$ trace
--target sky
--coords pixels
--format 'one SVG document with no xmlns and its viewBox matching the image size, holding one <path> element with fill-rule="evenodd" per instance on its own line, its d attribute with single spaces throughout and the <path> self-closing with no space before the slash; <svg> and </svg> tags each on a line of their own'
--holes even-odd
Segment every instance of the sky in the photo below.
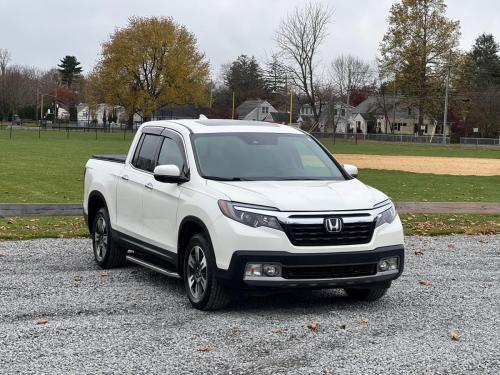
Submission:
<svg viewBox="0 0 500 375">
<path fill-rule="evenodd" d="M 232 61 L 241 54 L 252 55 L 263 61 L 275 51 L 274 34 L 280 23 L 280 19 L 295 7 L 304 5 L 308 0 L 78 0 L 0 0 L 0 12 L 2 19 L 0 30 L 0 48 L 7 48 L 11 54 L 13 64 L 31 65 L 43 69 L 55 67 L 64 55 L 75 55 L 80 61 L 85 72 L 89 72 L 98 60 L 101 43 L 107 40 L 116 28 L 126 26 L 129 16 L 171 16 L 177 22 L 184 25 L 197 36 L 199 49 L 204 52 L 211 65 L 212 73 L 216 77 L 222 64 Z M 374 61 L 378 53 L 379 44 L 387 28 L 387 18 L 393 0 L 317 0 L 331 7 L 334 13 L 328 36 L 321 48 L 321 63 L 327 63 L 340 54 L 351 54 L 369 61 Z M 468 51 L 478 35 L 484 32 L 491 33 L 500 41 L 500 0 L 446 0 L 448 17 L 461 22 L 461 48 Z"/>
</svg>

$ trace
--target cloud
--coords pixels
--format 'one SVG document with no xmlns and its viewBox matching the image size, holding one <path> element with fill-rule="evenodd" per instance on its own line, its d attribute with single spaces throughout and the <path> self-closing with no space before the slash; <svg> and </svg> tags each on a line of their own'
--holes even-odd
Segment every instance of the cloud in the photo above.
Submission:
<svg viewBox="0 0 500 375">
<path fill-rule="evenodd" d="M 40 1 L 26 0 L 2 0 L 2 31 L 0 35 L 0 48 L 7 48 L 11 51 L 13 63 L 31 65 L 46 69 L 54 67 L 62 57 L 68 54 L 77 56 L 87 73 L 99 58 L 100 44 L 109 38 L 114 29 L 126 25 L 128 18 L 133 15 L 150 16 L 170 16 L 196 34 L 200 48 L 211 62 L 212 71 L 216 74 L 221 64 L 232 60 L 243 53 L 262 59 L 274 49 L 273 35 L 282 17 L 295 6 L 305 4 L 306 0 L 185 0 L 181 1 L 165 0 L 87 0 L 82 2 L 55 0 Z M 333 21 L 329 29 L 329 35 L 322 48 L 322 62 L 328 62 L 338 55 L 350 53 L 370 61 L 376 56 L 381 39 L 387 28 L 386 21 L 392 0 L 368 0 L 346 1 L 322 0 L 334 9 Z M 492 33 L 500 40 L 500 24 L 496 21 L 500 10 L 500 3 L 493 0 L 468 1 L 464 0 L 448 0 L 448 15 L 454 19 L 460 19 L 462 26 L 462 48 L 469 49 L 475 38 L 484 31 Z"/>
</svg>

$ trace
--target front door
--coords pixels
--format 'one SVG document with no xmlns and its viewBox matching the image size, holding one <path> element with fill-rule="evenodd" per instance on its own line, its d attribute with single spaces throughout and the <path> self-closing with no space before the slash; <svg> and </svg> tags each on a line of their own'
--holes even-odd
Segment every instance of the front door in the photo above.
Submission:
<svg viewBox="0 0 500 375">
<path fill-rule="evenodd" d="M 153 176 L 149 176 L 148 182 L 150 187 L 143 195 L 143 229 L 144 235 L 150 239 L 152 244 L 171 252 L 177 252 L 177 236 L 178 232 L 177 213 L 179 202 L 179 198 L 182 186 L 177 183 L 168 183 L 156 181 Z M 180 171 L 185 171 L 187 167 L 185 153 L 182 140 L 178 134 L 172 131 L 167 130 L 162 134 L 167 135 L 163 138 L 158 155 L 157 165 L 169 165 L 173 164 L 179 167 Z"/>
<path fill-rule="evenodd" d="M 158 149 L 162 138 L 159 134 L 150 134 L 144 133 L 138 143 L 136 151 L 132 160 L 123 170 L 117 185 L 117 230 L 138 239 L 145 240 L 143 220 L 143 195 L 149 188 L 148 184 L 155 166 Z"/>
</svg>

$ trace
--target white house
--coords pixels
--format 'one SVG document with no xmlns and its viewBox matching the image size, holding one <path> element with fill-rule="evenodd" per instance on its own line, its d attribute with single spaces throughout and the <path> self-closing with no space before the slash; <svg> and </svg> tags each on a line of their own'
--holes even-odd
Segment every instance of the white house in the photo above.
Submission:
<svg viewBox="0 0 500 375">
<path fill-rule="evenodd" d="M 128 118 L 124 106 L 115 106 L 103 103 L 97 105 L 90 108 L 88 104 L 84 103 L 80 103 L 77 107 L 77 121 L 79 126 L 87 126 L 95 121 L 98 125 L 102 125 L 104 123 L 103 118 L 106 114 L 106 122 L 108 122 L 108 117 L 113 113 L 116 115 L 117 119 L 116 123 L 118 124 L 127 122 Z M 142 122 L 142 118 L 139 114 L 135 113 L 133 119 L 134 124 L 140 123 Z"/>
<path fill-rule="evenodd" d="M 336 133 L 345 133 L 349 131 L 350 121 L 354 107 L 342 102 L 337 102 L 332 105 L 327 103 L 323 105 L 318 127 L 318 131 L 332 133 L 334 128 L 336 129 Z M 300 116 L 303 121 L 312 121 L 314 115 L 310 104 L 303 104 L 300 109 Z"/>
<path fill-rule="evenodd" d="M 423 124 L 420 128 L 418 124 L 419 112 L 417 108 L 404 103 L 399 96 L 387 96 L 385 97 L 374 95 L 368 98 L 353 109 L 351 121 L 351 132 L 374 133 L 388 133 L 414 135 L 412 134 L 427 135 L 442 134 L 442 114 L 424 114 L 423 119 Z M 446 133 L 449 134 L 449 123 L 446 128 Z"/>
</svg>

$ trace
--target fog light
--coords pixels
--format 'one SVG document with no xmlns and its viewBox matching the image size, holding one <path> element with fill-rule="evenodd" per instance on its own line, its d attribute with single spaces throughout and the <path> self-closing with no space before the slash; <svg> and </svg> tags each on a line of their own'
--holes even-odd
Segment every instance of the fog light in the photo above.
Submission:
<svg viewBox="0 0 500 375">
<path fill-rule="evenodd" d="M 389 271 L 398 269 L 398 265 L 399 259 L 398 257 L 390 257 L 392 258 L 388 258 L 380 260 L 378 266 L 378 270 L 381 272 Z"/>
<path fill-rule="evenodd" d="M 249 263 L 246 265 L 245 272 L 245 276 L 262 276 L 262 264 L 253 264 Z"/>
<path fill-rule="evenodd" d="M 266 276 L 273 277 L 279 276 L 280 274 L 281 267 L 277 265 L 272 265 L 266 264 L 268 265 L 263 265 L 263 272 Z"/>
</svg>

